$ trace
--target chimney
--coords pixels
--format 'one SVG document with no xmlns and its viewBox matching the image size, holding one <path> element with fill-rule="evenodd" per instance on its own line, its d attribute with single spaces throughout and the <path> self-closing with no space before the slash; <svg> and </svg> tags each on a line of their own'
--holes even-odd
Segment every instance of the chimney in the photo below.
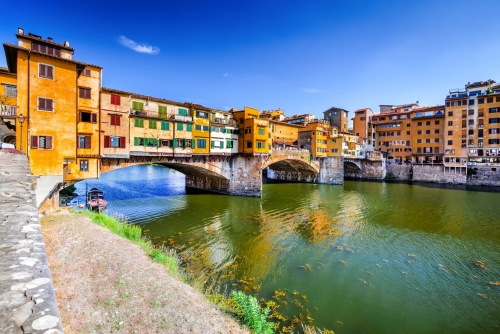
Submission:
<svg viewBox="0 0 500 334">
<path fill-rule="evenodd" d="M 19 34 L 23 35 L 24 33 L 24 29 L 19 27 L 18 28 L 18 34 Z"/>
<path fill-rule="evenodd" d="M 64 44 L 65 47 L 69 47 L 70 45 L 69 41 L 65 41 Z"/>
<path fill-rule="evenodd" d="M 47 38 L 49 42 L 52 42 L 52 37 L 49 37 Z"/>
</svg>

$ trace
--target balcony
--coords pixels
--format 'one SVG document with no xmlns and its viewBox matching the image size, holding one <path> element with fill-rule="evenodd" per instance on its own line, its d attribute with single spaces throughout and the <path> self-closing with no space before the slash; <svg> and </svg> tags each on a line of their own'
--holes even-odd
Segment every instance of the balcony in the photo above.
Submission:
<svg viewBox="0 0 500 334">
<path fill-rule="evenodd" d="M 210 121 L 210 122 L 214 124 L 228 125 L 233 126 L 237 126 L 237 124 L 236 120 L 232 119 L 226 119 L 228 120 L 221 118 L 215 118 Z"/>
<path fill-rule="evenodd" d="M 152 118 L 170 120 L 186 122 L 191 122 L 193 121 L 192 116 L 187 116 L 176 114 L 168 114 L 165 112 L 150 111 L 138 110 L 131 109 L 130 111 L 130 115 L 139 117 Z"/>
<path fill-rule="evenodd" d="M 1 113 L 0 111 L 1 116 L 13 117 L 17 116 L 17 107 L 12 106 L 8 106 L 2 105 L 1 108 Z"/>
</svg>

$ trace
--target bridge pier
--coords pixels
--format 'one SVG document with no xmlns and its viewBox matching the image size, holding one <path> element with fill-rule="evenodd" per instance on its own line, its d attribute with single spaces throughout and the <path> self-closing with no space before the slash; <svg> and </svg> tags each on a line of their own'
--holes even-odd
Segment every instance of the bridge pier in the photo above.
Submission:
<svg viewBox="0 0 500 334">
<path fill-rule="evenodd" d="M 318 178 L 318 183 L 327 184 L 344 184 L 344 158 L 340 156 L 341 157 L 326 157 L 320 159 L 320 166 Z"/>
</svg>

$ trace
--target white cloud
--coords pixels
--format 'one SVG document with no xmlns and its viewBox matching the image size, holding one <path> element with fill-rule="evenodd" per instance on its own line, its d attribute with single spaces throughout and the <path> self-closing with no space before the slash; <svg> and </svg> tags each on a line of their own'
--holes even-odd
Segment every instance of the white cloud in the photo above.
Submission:
<svg viewBox="0 0 500 334">
<path fill-rule="evenodd" d="M 120 36 L 119 41 L 120 44 L 137 52 L 142 53 L 153 55 L 154 55 L 158 54 L 160 50 L 158 47 L 152 46 L 146 43 L 140 44 L 124 36 Z"/>
<path fill-rule="evenodd" d="M 318 93 L 319 91 L 318 89 L 308 88 L 303 88 L 303 91 L 307 93 Z"/>
<path fill-rule="evenodd" d="M 228 75 L 228 73 L 226 73 L 222 76 L 227 77 Z"/>
</svg>

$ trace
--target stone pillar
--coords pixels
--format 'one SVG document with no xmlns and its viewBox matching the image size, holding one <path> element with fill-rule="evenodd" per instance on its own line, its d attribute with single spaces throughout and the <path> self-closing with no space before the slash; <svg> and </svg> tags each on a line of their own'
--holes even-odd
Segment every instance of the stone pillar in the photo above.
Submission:
<svg viewBox="0 0 500 334">
<path fill-rule="evenodd" d="M 229 177 L 229 195 L 262 197 L 262 181 L 261 158 L 260 156 L 247 156 L 239 155 L 231 158 L 228 179 Z"/>
<path fill-rule="evenodd" d="M 344 172 L 344 164 L 343 157 L 328 157 L 324 158 L 321 158 L 320 163 L 320 169 L 317 183 L 330 184 L 344 184 L 344 177 L 343 179 Z"/>
<path fill-rule="evenodd" d="M 186 188 L 192 188 L 214 192 L 226 194 L 230 194 L 229 189 L 229 180 L 222 178 L 206 176 L 200 176 L 186 175 Z"/>
</svg>

